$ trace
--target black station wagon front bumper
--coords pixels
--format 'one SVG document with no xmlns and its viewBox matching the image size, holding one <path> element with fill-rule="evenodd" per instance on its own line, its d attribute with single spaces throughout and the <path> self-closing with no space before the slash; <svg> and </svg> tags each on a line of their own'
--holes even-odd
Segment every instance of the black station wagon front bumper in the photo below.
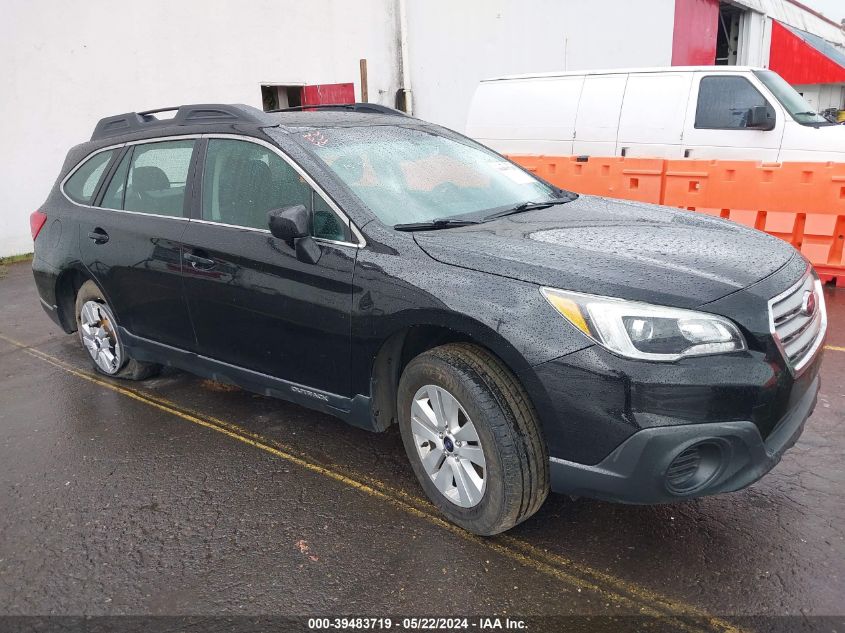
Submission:
<svg viewBox="0 0 845 633">
<path fill-rule="evenodd" d="M 553 491 L 619 502 L 644 504 L 673 502 L 682 499 L 738 490 L 758 480 L 777 464 L 786 450 L 796 442 L 815 406 L 819 387 L 819 378 L 815 377 L 797 405 L 778 424 L 764 441 L 756 424 L 749 421 L 695 424 L 644 429 L 635 433 L 598 464 L 590 466 L 555 458 L 550 459 L 551 484 Z M 681 478 L 688 474 L 690 478 L 684 483 Z M 698 475 L 691 471 L 695 468 L 701 469 Z"/>
<path fill-rule="evenodd" d="M 681 384 L 691 373 L 658 368 L 656 376 L 671 376 L 682 402 L 692 402 L 700 412 L 698 419 L 694 419 L 694 410 L 664 399 L 668 384 L 658 384 L 660 397 L 653 397 L 655 384 L 634 383 L 627 371 L 596 372 L 591 379 L 604 386 L 583 396 L 584 410 L 602 414 L 590 420 L 590 428 L 599 443 L 621 434 L 620 427 L 628 426 L 625 438 L 596 462 L 574 459 L 551 450 L 550 465 L 551 488 L 555 492 L 634 504 L 656 504 L 738 490 L 758 480 L 777 464 L 786 450 L 796 442 L 815 407 L 820 385 L 819 370 L 823 354 L 819 351 L 802 373 L 796 377 L 785 367 L 757 358 L 696 359 L 703 367 L 694 374 L 700 381 L 710 374 L 714 379 L 709 388 L 701 384 Z M 608 353 L 594 349 L 573 355 L 584 356 L 593 364 L 598 358 L 623 369 Z M 559 418 L 555 426 L 563 432 L 585 426 L 572 418 Z M 747 371 L 749 363 L 768 368 L 755 378 Z M 742 384 L 729 385 L 739 374 L 747 378 Z M 549 385 L 549 373 L 540 371 L 541 381 Z M 724 375 L 725 384 L 717 386 L 716 374 Z"/>
</svg>

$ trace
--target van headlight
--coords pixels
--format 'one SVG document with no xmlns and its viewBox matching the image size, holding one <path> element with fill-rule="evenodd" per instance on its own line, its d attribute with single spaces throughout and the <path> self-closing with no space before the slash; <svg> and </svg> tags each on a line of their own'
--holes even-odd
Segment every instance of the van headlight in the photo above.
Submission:
<svg viewBox="0 0 845 633">
<path fill-rule="evenodd" d="M 746 350 L 745 338 L 732 322 L 720 316 L 701 312 L 542 287 L 540 292 L 552 306 L 571 323 L 598 343 L 615 353 L 630 358 L 659 361 L 673 361 L 683 357 L 718 354 Z"/>
</svg>

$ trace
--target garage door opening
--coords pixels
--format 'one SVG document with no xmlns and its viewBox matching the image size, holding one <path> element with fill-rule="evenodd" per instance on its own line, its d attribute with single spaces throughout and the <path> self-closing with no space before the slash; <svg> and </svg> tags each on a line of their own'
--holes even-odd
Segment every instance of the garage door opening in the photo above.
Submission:
<svg viewBox="0 0 845 633">
<path fill-rule="evenodd" d="M 284 85 L 270 84 L 261 84 L 262 105 L 265 112 L 282 108 L 297 107 L 302 105 L 302 93 L 304 84 L 288 84 Z"/>
<path fill-rule="evenodd" d="M 720 2 L 719 11 L 719 21 L 717 35 L 716 58 L 715 65 L 735 65 L 739 64 L 742 34 L 746 10 L 729 2 Z"/>
</svg>

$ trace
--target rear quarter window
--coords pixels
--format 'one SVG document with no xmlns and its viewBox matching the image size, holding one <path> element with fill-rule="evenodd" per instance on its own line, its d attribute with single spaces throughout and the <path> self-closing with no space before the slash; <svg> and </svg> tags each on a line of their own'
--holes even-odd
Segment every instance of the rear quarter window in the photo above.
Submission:
<svg viewBox="0 0 845 633">
<path fill-rule="evenodd" d="M 97 186 L 114 154 L 115 150 L 108 150 L 96 154 L 84 162 L 65 183 L 64 188 L 65 194 L 75 202 L 82 204 L 90 204 L 96 191 Z"/>
</svg>

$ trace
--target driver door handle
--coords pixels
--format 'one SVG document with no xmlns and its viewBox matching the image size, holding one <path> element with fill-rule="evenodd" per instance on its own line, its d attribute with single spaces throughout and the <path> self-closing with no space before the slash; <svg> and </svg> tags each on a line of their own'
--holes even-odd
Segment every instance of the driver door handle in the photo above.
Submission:
<svg viewBox="0 0 845 633">
<path fill-rule="evenodd" d="M 190 262 L 193 268 L 205 270 L 213 268 L 216 262 L 212 259 L 201 257 L 192 253 L 184 253 L 184 260 Z"/>
<path fill-rule="evenodd" d="M 88 232 L 88 238 L 92 240 L 96 244 L 103 244 L 109 241 L 109 235 L 103 228 L 97 227 L 92 231 Z"/>
</svg>

